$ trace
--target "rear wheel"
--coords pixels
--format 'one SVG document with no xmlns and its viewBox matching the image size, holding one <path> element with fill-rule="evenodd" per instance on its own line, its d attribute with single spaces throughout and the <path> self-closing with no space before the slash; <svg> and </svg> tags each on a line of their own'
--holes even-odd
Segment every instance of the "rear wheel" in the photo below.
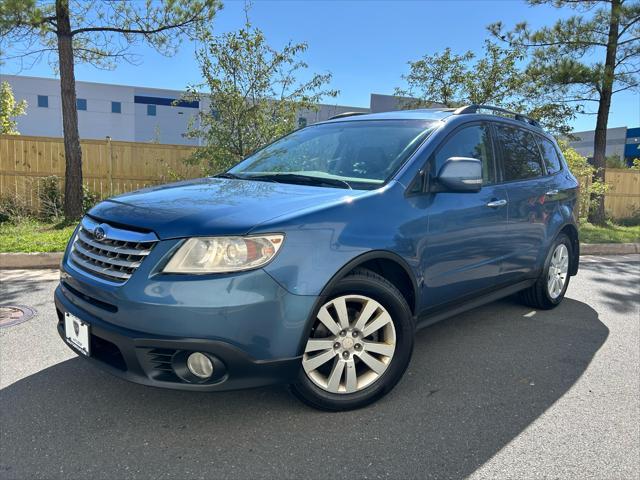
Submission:
<svg viewBox="0 0 640 480">
<path fill-rule="evenodd" d="M 560 234 L 553 243 L 548 253 L 542 273 L 534 285 L 525 290 L 520 293 L 520 297 L 525 304 L 532 307 L 540 309 L 551 309 L 558 305 L 563 299 L 568 287 L 570 275 L 569 274 L 570 260 L 572 257 L 572 247 L 570 239 L 564 234 Z"/>
<path fill-rule="evenodd" d="M 329 300 L 318 309 L 303 355 L 300 373 L 297 381 L 292 387 L 293 393 L 306 403 L 316 408 L 333 411 L 360 408 L 378 399 L 391 390 L 402 376 L 409 362 L 413 346 L 414 328 L 411 312 L 402 294 L 387 280 L 371 271 L 360 269 L 347 276 L 339 282 L 329 296 Z"/>
</svg>

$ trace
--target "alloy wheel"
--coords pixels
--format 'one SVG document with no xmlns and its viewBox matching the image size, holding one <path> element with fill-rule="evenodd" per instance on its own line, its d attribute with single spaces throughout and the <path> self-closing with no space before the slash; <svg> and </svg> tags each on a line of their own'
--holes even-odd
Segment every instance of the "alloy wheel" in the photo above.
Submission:
<svg viewBox="0 0 640 480">
<path fill-rule="evenodd" d="M 548 271 L 547 288 L 550 297 L 554 300 L 558 298 L 562 292 L 567 280 L 569 263 L 569 255 L 568 250 L 565 244 L 562 243 L 557 245 L 552 255 Z"/>
<path fill-rule="evenodd" d="M 340 394 L 352 393 L 363 389 L 377 381 L 387 369 L 394 355 L 396 343 L 396 333 L 393 321 L 387 310 L 377 300 L 361 295 L 344 295 L 333 299 L 323 305 L 317 314 L 311 336 L 306 345 L 302 361 L 303 368 L 309 378 L 315 385 L 328 392 Z"/>
</svg>

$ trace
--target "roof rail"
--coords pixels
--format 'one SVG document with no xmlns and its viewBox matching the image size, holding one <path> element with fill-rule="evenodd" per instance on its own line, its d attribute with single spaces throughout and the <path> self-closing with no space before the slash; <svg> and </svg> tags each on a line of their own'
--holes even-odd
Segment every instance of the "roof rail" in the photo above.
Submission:
<svg viewBox="0 0 640 480">
<path fill-rule="evenodd" d="M 353 116 L 362 115 L 368 114 L 370 112 L 344 112 L 330 117 L 328 120 L 338 119 L 341 118 Z"/>
<path fill-rule="evenodd" d="M 540 127 L 539 121 L 525 115 L 502 108 L 488 105 L 476 104 L 470 104 L 472 105 L 463 106 L 455 110 L 454 113 L 456 115 L 461 114 L 478 113 L 478 110 L 489 110 L 495 112 L 511 115 L 516 120 L 529 124 L 533 126 Z"/>
</svg>

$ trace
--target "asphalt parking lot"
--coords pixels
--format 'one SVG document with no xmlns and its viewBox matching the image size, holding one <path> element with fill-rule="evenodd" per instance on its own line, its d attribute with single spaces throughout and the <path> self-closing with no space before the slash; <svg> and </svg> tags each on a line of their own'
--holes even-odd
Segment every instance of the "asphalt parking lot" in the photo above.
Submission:
<svg viewBox="0 0 640 480">
<path fill-rule="evenodd" d="M 58 274 L 51 271 L 0 271 L 0 304 L 28 305 L 38 310 L 37 316 L 25 323 L 0 330 L 0 478 L 314 478 L 510 478 L 632 479 L 640 477 L 640 255 L 621 257 L 584 257 L 580 274 L 572 279 L 565 302 L 553 312 L 532 311 L 510 298 L 486 306 L 420 331 L 409 371 L 393 392 L 378 403 L 360 411 L 333 414 L 314 411 L 297 402 L 283 386 L 215 394 L 166 391 L 131 384 L 108 375 L 75 356 L 58 338 L 52 296 Z"/>
</svg>

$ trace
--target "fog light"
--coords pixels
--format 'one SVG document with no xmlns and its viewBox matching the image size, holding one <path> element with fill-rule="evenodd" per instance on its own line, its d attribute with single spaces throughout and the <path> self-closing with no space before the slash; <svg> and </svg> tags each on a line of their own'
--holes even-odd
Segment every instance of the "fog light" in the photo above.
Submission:
<svg viewBox="0 0 640 480">
<path fill-rule="evenodd" d="M 210 359 L 204 354 L 199 352 L 196 352 L 189 355 L 187 359 L 187 366 L 190 372 L 194 375 L 202 379 L 207 379 L 211 377 L 213 373 L 213 365 Z"/>
</svg>

